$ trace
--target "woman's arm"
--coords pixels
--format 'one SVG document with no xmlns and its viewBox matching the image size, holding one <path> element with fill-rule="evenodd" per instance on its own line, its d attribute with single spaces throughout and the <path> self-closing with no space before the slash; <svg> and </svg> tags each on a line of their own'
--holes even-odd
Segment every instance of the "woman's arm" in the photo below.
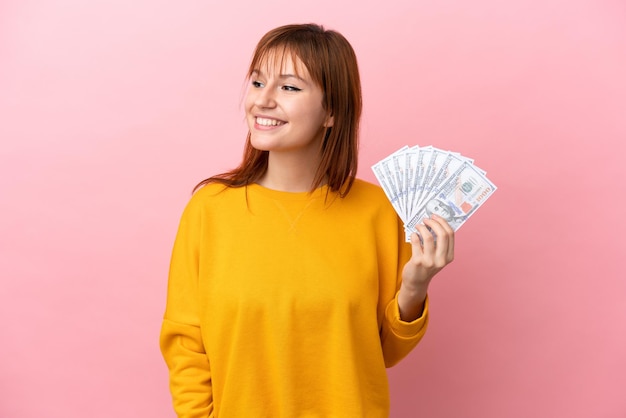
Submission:
<svg viewBox="0 0 626 418">
<path fill-rule="evenodd" d="M 411 235 L 412 257 L 405 265 L 402 272 L 402 284 L 397 298 L 400 316 L 403 321 L 411 322 L 422 316 L 429 284 L 434 276 L 454 259 L 454 231 L 444 219 L 436 215 L 424 220 L 424 225 L 416 225 L 421 239 L 416 232 Z M 437 237 L 435 242 L 433 234 Z"/>
<path fill-rule="evenodd" d="M 213 401 L 210 365 L 203 342 L 200 325 L 200 316 L 201 308 L 198 296 L 199 266 L 200 254 L 201 208 L 196 195 L 187 206 L 183 214 L 175 241 L 170 264 L 166 308 L 160 336 L 160 348 L 169 370 L 170 386 L 174 408 L 179 418 L 205 418 L 213 415 Z"/>
<path fill-rule="evenodd" d="M 213 412 L 210 366 L 201 341 L 200 328 L 194 326 L 171 321 L 166 318 L 163 322 L 160 340 L 161 351 L 169 369 L 171 391 L 174 409 L 179 418 L 209 418 Z"/>
</svg>

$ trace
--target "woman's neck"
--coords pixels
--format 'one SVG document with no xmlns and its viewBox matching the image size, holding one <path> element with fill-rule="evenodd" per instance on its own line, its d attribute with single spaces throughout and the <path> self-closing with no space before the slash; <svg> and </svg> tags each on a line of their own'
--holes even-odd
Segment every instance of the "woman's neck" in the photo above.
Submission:
<svg viewBox="0 0 626 418">
<path fill-rule="evenodd" d="M 319 164 L 319 158 L 293 158 L 293 155 L 289 156 L 276 153 L 270 152 L 268 160 L 268 167 L 266 172 L 258 182 L 262 186 L 270 189 L 289 192 L 307 192 L 311 190 Z"/>
</svg>

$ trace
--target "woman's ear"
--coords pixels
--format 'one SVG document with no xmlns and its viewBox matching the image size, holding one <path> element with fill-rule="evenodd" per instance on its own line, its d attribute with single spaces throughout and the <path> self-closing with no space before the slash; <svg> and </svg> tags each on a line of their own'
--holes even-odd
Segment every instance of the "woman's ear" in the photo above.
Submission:
<svg viewBox="0 0 626 418">
<path fill-rule="evenodd" d="M 334 122 L 334 118 L 332 115 L 328 115 L 323 125 L 323 127 L 328 128 L 333 126 Z"/>
</svg>

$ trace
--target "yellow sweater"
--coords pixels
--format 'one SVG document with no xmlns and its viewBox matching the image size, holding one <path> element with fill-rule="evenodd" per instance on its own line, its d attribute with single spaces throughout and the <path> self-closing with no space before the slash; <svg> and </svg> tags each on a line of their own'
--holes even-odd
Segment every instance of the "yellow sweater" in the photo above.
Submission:
<svg viewBox="0 0 626 418">
<path fill-rule="evenodd" d="M 346 198 L 340 198 L 323 187 L 310 194 L 281 192 L 254 185 L 243 188 L 228 188 L 215 184 L 205 186 L 193 196 L 184 211 L 172 253 L 167 303 L 160 339 L 161 349 L 170 371 L 170 385 L 175 409 L 179 417 L 256 418 L 260 417 L 283 418 L 315 417 L 326 418 L 387 417 L 390 412 L 386 368 L 401 360 L 419 341 L 426 330 L 427 306 L 421 318 L 409 323 L 400 320 L 396 301 L 401 269 L 410 256 L 410 246 L 404 242 L 404 232 L 396 214 L 379 187 L 358 179 Z"/>
</svg>

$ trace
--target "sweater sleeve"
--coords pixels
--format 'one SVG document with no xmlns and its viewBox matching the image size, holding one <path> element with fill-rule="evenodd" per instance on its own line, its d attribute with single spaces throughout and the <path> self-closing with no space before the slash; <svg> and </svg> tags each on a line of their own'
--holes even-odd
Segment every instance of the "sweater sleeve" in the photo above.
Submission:
<svg viewBox="0 0 626 418">
<path fill-rule="evenodd" d="M 406 322 L 400 319 L 399 308 L 396 296 L 387 306 L 385 313 L 385 318 L 383 323 L 382 342 L 383 353 L 386 367 L 391 367 L 399 362 L 417 345 L 424 335 L 426 331 L 428 322 L 428 298 L 426 299 L 422 316 L 411 322 Z"/>
<path fill-rule="evenodd" d="M 160 335 L 160 348 L 169 370 L 170 386 L 174 409 L 179 418 L 204 418 L 213 416 L 213 406 L 210 365 L 203 343 L 200 326 L 200 309 L 198 299 L 198 280 L 201 219 L 199 206 L 193 203 L 193 199 L 184 211 L 174 245 L 170 266 L 166 308 Z"/>
<path fill-rule="evenodd" d="M 428 325 L 429 305 L 428 296 L 425 302 L 423 311 L 421 316 L 413 321 L 409 322 L 403 321 L 400 317 L 399 307 L 397 299 L 401 282 L 401 273 L 405 263 L 411 258 L 411 246 L 404 242 L 404 229 L 400 222 L 398 222 L 397 246 L 389 243 L 395 249 L 394 254 L 394 258 L 388 261 L 389 268 L 393 270 L 395 289 L 385 307 L 382 324 L 381 337 L 382 348 L 386 367 L 391 367 L 395 365 L 408 355 L 424 336 Z"/>
</svg>

